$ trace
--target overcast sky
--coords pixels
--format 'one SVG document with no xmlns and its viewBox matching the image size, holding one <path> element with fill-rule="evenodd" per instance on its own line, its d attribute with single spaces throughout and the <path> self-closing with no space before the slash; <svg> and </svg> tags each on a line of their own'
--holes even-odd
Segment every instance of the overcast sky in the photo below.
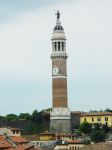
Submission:
<svg viewBox="0 0 112 150">
<path fill-rule="evenodd" d="M 11 113 L 19 114 L 21 112 L 31 112 L 36 109 L 39 110 L 52 107 L 52 93 L 51 70 L 51 61 L 50 57 L 52 49 L 51 44 L 51 39 L 53 28 L 56 23 L 55 11 L 59 9 L 61 13 L 61 23 L 64 28 L 67 39 L 67 52 L 69 56 L 67 61 L 68 63 L 68 100 L 70 109 L 76 111 L 82 111 L 97 110 L 109 108 L 112 109 L 112 0 L 23 0 L 1 0 L 0 3 L 0 115 L 5 115 Z"/>
</svg>

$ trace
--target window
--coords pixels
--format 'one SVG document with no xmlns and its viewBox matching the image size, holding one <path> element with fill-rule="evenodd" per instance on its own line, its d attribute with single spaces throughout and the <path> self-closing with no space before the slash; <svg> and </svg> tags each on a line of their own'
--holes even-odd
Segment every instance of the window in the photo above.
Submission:
<svg viewBox="0 0 112 150">
<path fill-rule="evenodd" d="M 13 131 L 13 134 L 15 134 L 15 131 Z"/>
<path fill-rule="evenodd" d="M 86 118 L 84 118 L 85 123 L 86 122 Z"/>
<path fill-rule="evenodd" d="M 98 116 L 97 121 L 101 121 L 101 117 L 99 117 Z"/>
<path fill-rule="evenodd" d="M 94 118 L 92 118 L 92 123 L 94 120 Z"/>
<path fill-rule="evenodd" d="M 108 117 L 105 117 L 105 121 L 108 121 Z"/>
<path fill-rule="evenodd" d="M 64 42 L 62 42 L 62 51 L 64 51 Z"/>
<path fill-rule="evenodd" d="M 60 42 L 58 42 L 58 51 L 60 51 Z"/>
</svg>

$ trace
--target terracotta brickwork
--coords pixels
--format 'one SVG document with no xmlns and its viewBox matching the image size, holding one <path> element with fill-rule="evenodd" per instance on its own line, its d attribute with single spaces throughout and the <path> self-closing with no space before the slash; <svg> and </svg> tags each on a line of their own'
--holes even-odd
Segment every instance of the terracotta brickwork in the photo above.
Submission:
<svg viewBox="0 0 112 150">
<path fill-rule="evenodd" d="M 55 65 L 58 66 L 59 70 L 59 74 L 63 75 L 67 75 L 67 70 L 66 63 L 66 59 L 60 58 L 56 58 L 58 59 L 52 59 L 52 70 Z"/>
<path fill-rule="evenodd" d="M 53 82 L 52 80 L 53 86 L 52 84 L 53 88 L 53 107 L 67 107 L 67 79 L 65 78 L 66 79 L 62 78 L 61 79 L 59 78 L 53 78 Z"/>
</svg>

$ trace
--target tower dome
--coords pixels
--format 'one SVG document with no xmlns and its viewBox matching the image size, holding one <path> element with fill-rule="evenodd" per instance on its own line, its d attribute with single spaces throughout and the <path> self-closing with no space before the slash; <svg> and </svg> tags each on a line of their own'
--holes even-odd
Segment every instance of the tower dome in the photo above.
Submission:
<svg viewBox="0 0 112 150">
<path fill-rule="evenodd" d="M 64 29 L 61 24 L 60 19 L 60 14 L 58 10 L 56 14 L 57 16 L 56 24 L 53 30 L 52 39 L 53 40 L 57 40 L 55 39 L 60 40 L 58 39 L 62 40 L 60 39 L 65 40 L 66 40 L 65 33 L 64 34 Z"/>
<path fill-rule="evenodd" d="M 56 25 L 53 30 L 54 32 L 57 31 L 64 31 L 64 30 L 60 22 L 56 22 Z"/>
</svg>

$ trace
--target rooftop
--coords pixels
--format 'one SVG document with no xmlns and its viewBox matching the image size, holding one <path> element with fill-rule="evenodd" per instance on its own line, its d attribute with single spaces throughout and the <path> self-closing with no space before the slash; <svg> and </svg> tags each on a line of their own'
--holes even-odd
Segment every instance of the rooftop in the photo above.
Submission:
<svg viewBox="0 0 112 150">
<path fill-rule="evenodd" d="M 11 146 L 11 144 L 6 140 L 4 136 L 1 135 L 0 138 L 0 149 L 5 148 L 10 148 Z"/>
<path fill-rule="evenodd" d="M 21 131 L 22 129 L 10 127 L 7 128 L 13 131 Z"/>
<path fill-rule="evenodd" d="M 79 149 L 80 150 L 112 150 L 112 143 L 108 143 L 110 142 L 106 143 L 102 142 L 103 143 L 91 144 L 87 146 L 85 146 Z"/>
<path fill-rule="evenodd" d="M 12 136 L 10 137 L 13 142 L 14 140 L 14 143 L 28 143 L 30 141 L 20 136 Z"/>
<path fill-rule="evenodd" d="M 24 145 L 20 145 L 16 147 L 12 147 L 7 150 L 31 150 L 29 149 L 34 150 L 41 150 L 38 148 L 34 148 L 34 146 Z"/>
<path fill-rule="evenodd" d="M 86 116 L 105 116 L 110 115 L 111 117 L 112 113 L 108 112 L 87 112 L 82 114 L 81 113 L 81 117 Z"/>
</svg>

